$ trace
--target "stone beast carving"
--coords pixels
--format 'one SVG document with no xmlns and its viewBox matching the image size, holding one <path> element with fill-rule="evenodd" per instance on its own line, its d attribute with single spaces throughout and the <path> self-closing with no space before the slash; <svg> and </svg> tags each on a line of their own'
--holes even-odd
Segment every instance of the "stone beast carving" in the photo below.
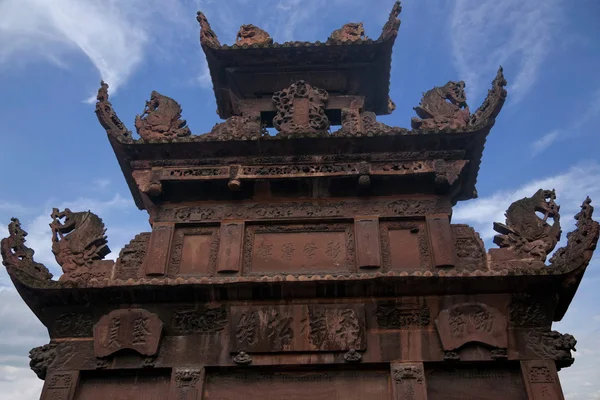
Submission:
<svg viewBox="0 0 600 400">
<path fill-rule="evenodd" d="M 326 40 L 329 42 L 334 42 L 349 43 L 356 42 L 367 39 L 365 32 L 362 22 L 357 23 L 346 23 L 343 27 L 332 32 L 331 36 Z"/>
<path fill-rule="evenodd" d="M 141 116 L 136 116 L 135 122 L 135 126 L 139 135 L 145 140 L 168 138 L 186 137 L 191 135 L 190 129 L 186 126 L 187 122 L 181 118 L 182 109 L 176 101 L 153 90 L 150 100 L 146 102 L 145 108 Z"/>
<path fill-rule="evenodd" d="M 494 223 L 494 230 L 501 234 L 494 236 L 494 243 L 503 248 L 511 250 L 518 258 L 545 261 L 547 254 L 553 250 L 560 238 L 561 233 L 559 207 L 554 201 L 556 197 L 554 190 L 544 190 L 540 189 L 530 198 L 524 198 L 511 204 L 506 213 L 506 224 Z M 546 221 L 550 218 L 554 219 L 552 226 Z M 543 213 L 543 218 L 537 217 L 536 212 Z"/>
<path fill-rule="evenodd" d="M 206 17 L 202 12 L 198 11 L 197 14 L 197 20 L 201 28 L 200 33 L 200 39 L 201 45 L 215 48 L 220 47 L 220 43 L 216 34 L 212 29 Z"/>
<path fill-rule="evenodd" d="M 96 215 L 90 211 L 84 212 L 72 212 L 68 208 L 63 211 L 54 208 L 51 216 L 53 220 L 50 226 L 52 230 L 52 250 L 58 263 L 62 268 L 65 274 L 75 271 L 78 267 L 90 267 L 95 260 L 101 260 L 110 252 L 105 235 L 106 229 L 101 219 Z M 60 222 L 64 217 L 64 223 Z"/>
<path fill-rule="evenodd" d="M 113 108 L 109 100 L 108 90 L 109 86 L 103 81 L 101 81 L 101 86 L 98 91 L 97 96 L 97 100 L 95 112 L 100 123 L 109 136 L 126 141 L 131 141 L 132 135 L 130 131 L 126 128 L 124 124 L 119 118 Z"/>
<path fill-rule="evenodd" d="M 313 87 L 304 81 L 298 81 L 287 88 L 274 94 L 272 99 L 276 109 L 277 113 L 273 120 L 274 127 L 279 131 L 279 135 L 283 137 L 304 136 L 319 136 L 328 135 L 327 131 L 329 127 L 329 121 L 325 113 L 325 106 L 329 96 L 325 90 Z"/>
<path fill-rule="evenodd" d="M 10 237 L 2 239 L 0 243 L 0 249 L 4 265 L 10 270 L 10 268 L 25 272 L 35 278 L 41 280 L 46 281 L 52 279 L 52 275 L 44 265 L 34 261 L 34 250 L 25 246 L 27 232 L 22 229 L 20 221 L 16 218 L 12 218 L 8 228 Z"/>
<path fill-rule="evenodd" d="M 251 24 L 246 25 L 242 25 L 239 30 L 236 36 L 236 44 L 240 46 L 246 45 L 261 44 L 272 44 L 273 40 L 267 32 L 260 28 Z"/>
</svg>

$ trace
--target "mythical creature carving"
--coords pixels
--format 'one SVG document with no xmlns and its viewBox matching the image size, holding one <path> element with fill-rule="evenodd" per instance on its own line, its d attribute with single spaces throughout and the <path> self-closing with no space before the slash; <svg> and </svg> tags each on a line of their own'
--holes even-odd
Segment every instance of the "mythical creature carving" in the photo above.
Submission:
<svg viewBox="0 0 600 400">
<path fill-rule="evenodd" d="M 113 108 L 109 100 L 108 90 L 109 86 L 103 81 L 101 81 L 101 86 L 98 91 L 97 96 L 96 110 L 95 111 L 98 119 L 100 123 L 106 131 L 108 135 L 125 141 L 128 141 L 132 139 L 131 131 L 128 130 L 119 118 Z"/>
<path fill-rule="evenodd" d="M 186 137 L 191 135 L 191 131 L 187 126 L 187 122 L 181 118 L 182 107 L 174 100 L 155 91 L 152 91 L 150 100 L 146 102 L 144 111 L 141 116 L 136 116 L 135 126 L 139 135 L 145 140 L 168 138 Z"/>
<path fill-rule="evenodd" d="M 412 129 L 437 130 L 449 129 L 456 130 L 466 129 L 470 113 L 466 102 L 465 85 L 464 81 L 456 82 L 451 81 L 441 87 L 435 87 L 424 94 L 419 106 L 414 108 L 419 118 L 414 117 L 411 121 Z"/>
<path fill-rule="evenodd" d="M 525 336 L 527 345 L 538 357 L 546 359 L 551 359 L 556 361 L 560 361 L 561 366 L 565 367 L 570 365 L 575 361 L 570 351 L 576 351 L 575 347 L 578 341 L 570 334 L 562 334 L 556 331 L 550 331 L 546 332 L 534 330 L 529 332 Z"/>
<path fill-rule="evenodd" d="M 530 198 L 524 198 L 511 204 L 506 213 L 506 224 L 494 223 L 493 227 L 499 234 L 494 237 L 494 243 L 500 247 L 510 249 L 518 258 L 545 261 L 547 254 L 553 250 L 560 238 L 561 233 L 559 207 L 555 202 L 556 196 L 554 190 L 546 190 L 540 189 Z M 547 222 L 550 217 L 554 220 L 552 226 Z M 543 213 L 543 218 L 537 217 L 536 212 Z"/>
<path fill-rule="evenodd" d="M 379 41 L 390 39 L 389 38 L 397 36 L 401 23 L 400 19 L 398 17 L 402 10 L 401 3 L 400 1 L 396 1 L 390 13 L 388 20 L 384 26 L 381 33 Z"/>
<path fill-rule="evenodd" d="M 362 41 L 367 39 L 365 32 L 362 21 L 358 23 L 348 23 L 344 25 L 339 29 L 333 31 L 327 41 L 328 42 L 350 43 Z"/>
<path fill-rule="evenodd" d="M 274 94 L 272 99 L 276 109 L 277 113 L 273 120 L 274 127 L 279 131 L 279 135 L 284 137 L 303 136 L 321 136 L 328 135 L 329 121 L 325 113 L 325 106 L 329 97 L 328 93 L 324 89 L 314 88 L 305 81 L 298 81 L 287 88 Z"/>
<path fill-rule="evenodd" d="M 211 47 L 221 47 L 220 43 L 216 34 L 212 29 L 206 17 L 202 12 L 198 11 L 197 14 L 197 20 L 201 28 L 200 33 L 200 39 L 201 45 L 205 45 Z"/>
<path fill-rule="evenodd" d="M 56 349 L 57 345 L 55 343 L 45 344 L 45 345 L 33 348 L 29 353 L 30 363 L 29 362 L 30 367 L 41 380 L 45 380 L 47 373 L 49 367 L 53 364 L 56 359 L 57 355 Z"/>
<path fill-rule="evenodd" d="M 471 114 L 466 100 L 465 85 L 464 81 L 456 82 L 451 81 L 441 87 L 435 87 L 424 94 L 419 106 L 414 108 L 419 118 L 415 117 L 411 119 L 411 125 L 413 129 L 430 130 L 448 130 L 452 131 L 471 130 L 487 125 L 492 124 L 500 111 L 505 101 L 507 93 L 504 87 L 507 83 L 503 75 L 503 69 L 500 67 L 485 100 L 475 113 Z"/>
<path fill-rule="evenodd" d="M 236 36 L 236 44 L 240 46 L 257 44 L 261 45 L 268 44 L 272 44 L 273 40 L 267 32 L 260 28 L 251 24 L 246 25 L 242 25 Z"/>
<path fill-rule="evenodd" d="M 213 138 L 216 140 L 224 140 L 247 139 L 257 138 L 268 135 L 261 125 L 260 116 L 252 117 L 232 116 L 224 122 L 216 124 L 211 130 L 212 131 L 203 136 Z"/>
<path fill-rule="evenodd" d="M 8 268 L 14 268 L 18 270 L 23 271 L 41 280 L 52 280 L 52 275 L 46 267 L 42 264 L 34 261 L 34 250 L 25 246 L 27 232 L 22 229 L 20 221 L 16 218 L 12 218 L 8 228 L 10 237 L 2 239 L 0 243 L 0 249 L 4 265 Z"/>
<path fill-rule="evenodd" d="M 567 270 L 571 268 L 578 268 L 587 266 L 592 256 L 600 235 L 600 224 L 592 219 L 594 209 L 591 205 L 591 200 L 588 196 L 581 206 L 581 211 L 575 215 L 576 223 L 576 230 L 567 234 L 567 245 L 557 250 L 550 260 L 551 267 L 561 270 Z"/>
<path fill-rule="evenodd" d="M 90 267 L 95 260 L 101 260 L 110 252 L 105 235 L 106 229 L 101 219 L 96 215 L 90 211 L 84 212 L 72 212 L 68 208 L 63 211 L 54 208 L 51 216 L 54 220 L 50 225 L 52 232 L 52 251 L 54 254 L 57 262 L 62 268 L 65 274 L 71 273 L 80 267 Z M 60 222 L 64 217 L 64 223 Z"/>
</svg>

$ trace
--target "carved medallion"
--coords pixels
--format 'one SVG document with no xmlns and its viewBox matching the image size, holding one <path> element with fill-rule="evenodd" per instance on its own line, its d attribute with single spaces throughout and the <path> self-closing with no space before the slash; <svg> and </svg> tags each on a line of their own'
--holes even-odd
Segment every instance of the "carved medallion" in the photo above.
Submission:
<svg viewBox="0 0 600 400">
<path fill-rule="evenodd" d="M 273 102 L 278 113 L 273 120 L 273 125 L 279 132 L 279 136 L 286 137 L 321 136 L 328 135 L 329 121 L 325 113 L 325 106 L 329 96 L 326 91 L 318 88 L 314 88 L 304 81 L 298 81 L 288 88 L 278 92 L 273 95 Z"/>
</svg>

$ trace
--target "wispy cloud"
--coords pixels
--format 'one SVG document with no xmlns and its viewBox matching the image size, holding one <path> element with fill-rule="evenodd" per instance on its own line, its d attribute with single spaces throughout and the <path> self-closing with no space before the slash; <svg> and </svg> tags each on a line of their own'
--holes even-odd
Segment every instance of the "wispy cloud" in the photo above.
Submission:
<svg viewBox="0 0 600 400">
<path fill-rule="evenodd" d="M 592 121 L 599 117 L 600 117 L 600 87 L 591 94 L 591 95 L 588 101 L 587 106 L 584 110 L 582 115 L 578 117 L 574 125 L 574 129 L 578 129 L 582 128 Z"/>
<path fill-rule="evenodd" d="M 169 25 L 171 31 L 187 25 L 179 20 L 182 15 L 179 0 L 160 1 L 156 0 L 106 0 L 101 2 L 92 0 L 4 0 L 0 5 L 0 66 L 7 67 L 41 59 L 51 62 L 60 67 L 68 67 L 69 62 L 67 56 L 72 53 L 83 53 L 98 70 L 101 78 L 111 85 L 112 92 L 127 81 L 143 60 L 151 44 L 155 50 L 171 37 L 161 26 Z"/>
<path fill-rule="evenodd" d="M 544 151 L 554 143 L 560 136 L 560 130 L 554 130 L 544 135 L 534 142 L 532 144 L 532 153 L 534 156 Z"/>
<path fill-rule="evenodd" d="M 511 101 L 517 102 L 523 99 L 535 83 L 540 69 L 550 50 L 559 34 L 560 3 L 556 0 L 531 0 L 527 1 L 515 0 L 456 0 L 450 21 L 451 39 L 454 62 L 461 76 L 467 83 L 467 90 L 472 98 L 479 98 L 483 93 L 484 82 L 487 82 L 499 65 L 505 66 L 510 78 Z"/>
</svg>

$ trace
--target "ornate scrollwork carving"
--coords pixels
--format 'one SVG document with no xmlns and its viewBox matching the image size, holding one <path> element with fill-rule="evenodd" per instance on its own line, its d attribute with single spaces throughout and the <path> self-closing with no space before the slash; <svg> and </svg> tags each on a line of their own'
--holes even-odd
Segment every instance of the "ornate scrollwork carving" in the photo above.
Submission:
<svg viewBox="0 0 600 400">
<path fill-rule="evenodd" d="M 273 120 L 274 127 L 279 131 L 279 135 L 284 137 L 303 136 L 319 136 L 326 135 L 330 124 L 325 112 L 325 106 L 329 96 L 325 90 L 313 87 L 304 81 L 298 81 L 287 88 L 274 94 L 272 100 L 278 113 Z"/>
<path fill-rule="evenodd" d="M 141 270 L 148 248 L 151 233 L 145 232 L 137 235 L 126 245 L 123 248 L 120 253 L 116 263 L 116 277 L 120 279 L 127 279 L 131 278 L 136 279 L 141 276 Z"/>
<path fill-rule="evenodd" d="M 415 380 L 419 383 L 423 382 L 424 378 L 424 374 L 422 368 L 416 365 L 402 365 L 393 367 L 393 376 L 395 381 L 401 382 L 405 380 Z"/>
<path fill-rule="evenodd" d="M 197 14 L 197 20 L 200 26 L 200 39 L 201 45 L 205 45 L 211 47 L 221 47 L 220 43 L 216 34 L 212 29 L 206 17 L 202 12 L 198 11 Z"/>
<path fill-rule="evenodd" d="M 46 267 L 42 264 L 34 261 L 34 250 L 25 246 L 27 232 L 22 229 L 20 221 L 16 218 L 12 218 L 8 228 L 10 237 L 2 239 L 0 243 L 0 249 L 4 265 L 8 268 L 12 267 L 27 273 L 32 276 L 40 280 L 52 280 L 52 275 Z"/>
<path fill-rule="evenodd" d="M 340 28 L 332 32 L 332 33 L 326 42 L 341 43 L 350 43 L 359 42 L 367 39 L 362 21 L 358 23 L 348 23 L 344 25 Z"/>
<path fill-rule="evenodd" d="M 253 139 L 269 135 L 263 128 L 259 116 L 252 116 L 246 117 L 236 116 L 232 116 L 224 122 L 216 124 L 209 133 L 202 136 L 217 140 Z"/>
<path fill-rule="evenodd" d="M 411 128 L 428 131 L 460 131 L 478 129 L 486 125 L 491 125 L 500 111 L 505 101 L 507 93 L 504 87 L 507 83 L 503 75 L 503 69 L 500 67 L 485 100 L 475 113 L 471 114 L 466 100 L 465 85 L 464 81 L 456 82 L 451 81 L 441 87 L 435 87 L 424 94 L 419 106 L 414 108 L 419 118 L 415 117 L 411 119 Z"/>
<path fill-rule="evenodd" d="M 600 224 L 592 219 L 594 209 L 591 205 L 591 200 L 588 196 L 581 206 L 581 211 L 575 215 L 576 223 L 576 230 L 567 234 L 567 245 L 557 250 L 550 260 L 551 267 L 560 270 L 566 270 L 588 266 L 587 265 L 590 261 L 599 238 L 600 230 Z"/>
<path fill-rule="evenodd" d="M 261 45 L 265 45 L 272 44 L 273 40 L 267 32 L 260 28 L 251 24 L 246 25 L 242 25 L 239 30 L 236 36 L 236 45 L 240 46 L 247 45 L 252 45 L 256 44 Z"/>
<path fill-rule="evenodd" d="M 152 91 L 150 100 L 146 102 L 144 110 L 141 116 L 137 115 L 135 121 L 135 126 L 139 135 L 145 140 L 157 139 L 186 137 L 191 135 L 191 131 L 187 126 L 187 122 L 181 118 L 182 107 L 174 100 L 155 91 Z"/>
<path fill-rule="evenodd" d="M 554 201 L 556 197 L 554 190 L 546 190 L 540 189 L 530 198 L 524 198 L 511 204 L 506 213 L 506 224 L 494 223 L 494 230 L 501 234 L 494 236 L 494 243 L 503 248 L 511 250 L 517 258 L 545 261 L 547 254 L 553 250 L 560 238 L 561 233 L 559 207 Z M 554 219 L 552 226 L 547 222 L 548 218 Z M 537 217 L 536 212 L 543 213 L 543 218 Z"/>
<path fill-rule="evenodd" d="M 98 91 L 97 96 L 97 100 L 95 112 L 100 123 L 109 136 L 120 139 L 124 141 L 128 141 L 132 140 L 132 133 L 126 128 L 124 124 L 119 118 L 113 108 L 109 100 L 108 90 L 109 86 L 103 81 L 101 81 L 101 86 Z"/>
<path fill-rule="evenodd" d="M 105 235 L 106 229 L 101 219 L 96 215 L 90 211 L 84 212 L 72 212 L 68 208 L 63 211 L 54 208 L 51 216 L 54 220 L 50 225 L 52 232 L 52 250 L 55 256 L 57 262 L 62 268 L 65 274 L 73 272 L 80 267 L 90 267 L 95 260 L 101 260 L 110 252 Z M 60 222 L 64 217 L 64 223 Z"/>
</svg>

